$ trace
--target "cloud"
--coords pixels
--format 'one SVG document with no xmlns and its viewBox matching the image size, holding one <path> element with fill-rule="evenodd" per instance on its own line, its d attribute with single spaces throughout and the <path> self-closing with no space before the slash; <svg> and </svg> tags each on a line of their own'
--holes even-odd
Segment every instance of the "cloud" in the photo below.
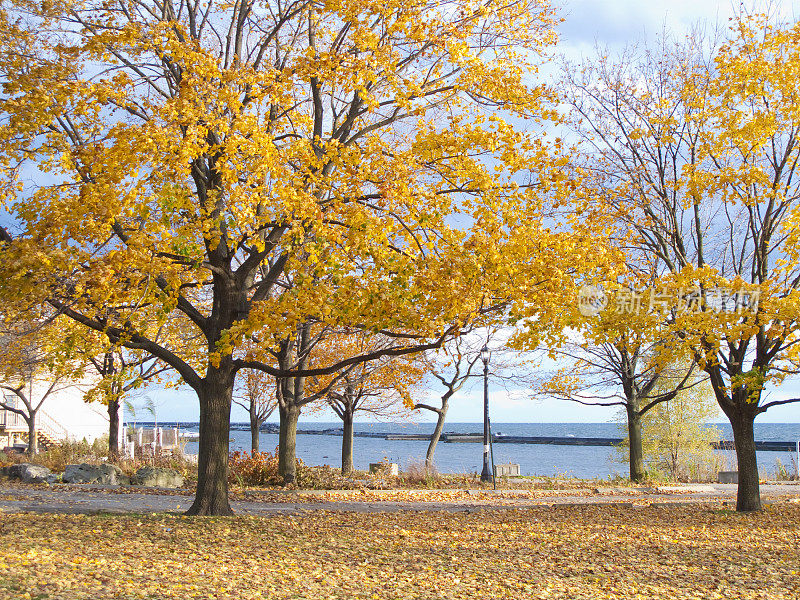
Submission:
<svg viewBox="0 0 800 600">
<path fill-rule="evenodd" d="M 695 0 L 652 0 L 646 3 L 639 0 L 567 0 L 562 11 L 565 21 L 560 28 L 561 42 L 564 46 L 580 47 L 593 46 L 596 42 L 601 46 L 620 47 L 632 42 L 650 39 L 659 34 L 664 28 L 676 35 L 684 35 L 695 25 L 700 23 L 725 25 L 728 18 L 735 13 L 735 5 L 727 3 L 707 2 Z"/>
<path fill-rule="evenodd" d="M 626 0 L 618 0 L 614 2 L 599 2 L 591 0 L 570 0 L 563 10 L 565 21 L 560 27 L 561 43 L 568 45 L 592 45 L 596 42 L 602 45 L 624 44 L 634 38 L 642 35 L 649 19 L 648 12 L 640 2 L 631 3 Z"/>
</svg>

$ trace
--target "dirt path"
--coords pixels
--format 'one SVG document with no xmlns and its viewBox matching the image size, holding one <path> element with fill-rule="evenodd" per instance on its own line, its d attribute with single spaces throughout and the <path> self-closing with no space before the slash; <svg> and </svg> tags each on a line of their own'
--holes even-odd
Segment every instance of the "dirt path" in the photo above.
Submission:
<svg viewBox="0 0 800 600">
<path fill-rule="evenodd" d="M 493 509 L 508 509 L 550 505 L 630 503 L 641 505 L 693 502 L 714 502 L 735 501 L 736 485 L 714 484 L 710 485 L 678 485 L 653 488 L 628 488 L 624 487 L 565 490 L 537 490 L 530 492 L 510 490 L 378 490 L 343 492 L 306 491 L 288 492 L 269 490 L 233 494 L 232 508 L 239 515 L 269 515 L 323 510 L 354 512 L 441 511 L 458 512 Z M 191 504 L 193 496 L 164 490 L 147 490 L 143 493 L 114 487 L 66 485 L 44 486 L 0 486 L 0 512 L 79 513 L 89 514 L 98 512 L 125 513 L 184 512 Z M 766 502 L 786 500 L 800 501 L 800 484 L 794 483 L 762 484 L 762 496 Z"/>
</svg>

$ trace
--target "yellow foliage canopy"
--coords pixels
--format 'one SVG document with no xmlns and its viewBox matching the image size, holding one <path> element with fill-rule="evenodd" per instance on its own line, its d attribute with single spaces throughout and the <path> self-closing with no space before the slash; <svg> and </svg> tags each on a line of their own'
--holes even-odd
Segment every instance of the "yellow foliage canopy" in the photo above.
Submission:
<svg viewBox="0 0 800 600">
<path fill-rule="evenodd" d="M 494 7 L 470 0 L 394 2 L 363 0 L 263 7 L 247 2 L 217 7 L 184 5 L 151 10 L 147 3 L 126 8 L 95 2 L 46 4 L 16 0 L 0 13 L 4 99 L 0 102 L 2 146 L 0 199 L 20 222 L 20 235 L 5 253 L 4 282 L 13 295 L 47 297 L 74 318 L 130 346 L 150 351 L 174 366 L 195 388 L 210 363 L 216 368 L 257 332 L 264 348 L 274 348 L 304 320 L 353 324 L 372 330 L 404 328 L 434 340 L 455 323 L 464 323 L 495 303 L 513 298 L 537 301 L 541 311 L 569 287 L 570 272 L 601 262 L 594 244 L 576 231 L 546 229 L 547 206 L 565 202 L 574 188 L 564 179 L 558 145 L 514 128 L 493 111 L 540 121 L 551 116 L 547 90 L 526 85 L 522 78 L 545 45 L 552 42 L 553 11 L 547 4 L 533 0 Z M 171 320 L 178 323 L 169 343 L 153 343 L 147 328 Z M 33 184 L 26 178 L 33 168 L 40 173 Z"/>
</svg>

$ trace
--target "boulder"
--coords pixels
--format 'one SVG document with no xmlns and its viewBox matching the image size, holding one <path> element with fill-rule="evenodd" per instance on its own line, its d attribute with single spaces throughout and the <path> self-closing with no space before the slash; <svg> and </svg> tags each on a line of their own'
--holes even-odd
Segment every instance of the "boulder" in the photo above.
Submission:
<svg viewBox="0 0 800 600">
<path fill-rule="evenodd" d="M 99 465 L 94 465 L 84 463 L 75 465 L 67 465 L 62 476 L 63 483 L 76 483 L 110 485 L 119 485 L 129 483 L 129 480 L 124 474 L 120 468 L 115 465 L 106 463 Z"/>
<path fill-rule="evenodd" d="M 47 467 L 26 463 L 11 465 L 8 469 L 9 478 L 18 479 L 25 483 L 44 483 L 51 472 Z"/>
<path fill-rule="evenodd" d="M 133 484 L 149 487 L 176 488 L 182 487 L 184 480 L 183 476 L 175 470 L 158 467 L 146 466 L 137 470 L 132 480 Z"/>
</svg>

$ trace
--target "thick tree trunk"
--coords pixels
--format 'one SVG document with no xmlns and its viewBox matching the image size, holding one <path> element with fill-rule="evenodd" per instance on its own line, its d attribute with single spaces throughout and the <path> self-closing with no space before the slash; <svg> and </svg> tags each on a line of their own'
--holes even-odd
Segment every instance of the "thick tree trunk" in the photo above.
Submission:
<svg viewBox="0 0 800 600">
<path fill-rule="evenodd" d="M 296 434 L 297 426 L 300 414 L 300 408 L 293 405 L 279 406 L 280 419 L 279 442 L 279 474 L 283 479 L 285 485 L 291 484 L 296 481 Z"/>
<path fill-rule="evenodd" d="M 28 442 L 27 455 L 31 457 L 38 453 L 38 441 L 36 432 L 35 421 L 36 414 L 32 413 L 25 419 L 28 426 Z"/>
<path fill-rule="evenodd" d="M 428 468 L 433 467 L 434 463 L 434 456 L 435 450 L 442 433 L 448 408 L 446 404 L 444 404 L 437 414 L 437 421 L 433 432 L 432 432 L 427 450 L 425 463 Z"/>
<path fill-rule="evenodd" d="M 353 425 L 354 415 L 352 410 L 345 410 L 342 417 L 343 423 L 343 430 L 341 460 L 341 471 L 342 475 L 350 475 L 354 471 L 353 458 Z"/>
<path fill-rule="evenodd" d="M 109 433 L 108 452 L 110 460 L 114 460 L 119 458 L 120 441 L 119 437 L 120 427 L 120 404 L 119 400 L 110 400 L 108 405 L 109 425 Z"/>
<path fill-rule="evenodd" d="M 759 478 L 754 435 L 754 417 L 742 411 L 737 411 L 728 415 L 732 427 L 738 467 L 737 511 L 742 512 L 758 511 L 762 508 L 760 495 Z"/>
<path fill-rule="evenodd" d="M 186 515 L 233 515 L 228 498 L 228 472 L 230 415 L 232 400 L 234 377 L 232 370 L 225 372 L 209 367 L 203 386 L 198 392 L 200 403 L 198 478 L 196 497 Z"/>
<path fill-rule="evenodd" d="M 642 430 L 641 416 L 636 408 L 628 404 L 626 407 L 629 444 L 629 469 L 631 482 L 639 482 L 644 480 L 645 474 L 643 460 L 643 453 Z"/>
<path fill-rule="evenodd" d="M 259 452 L 259 448 L 260 422 L 256 415 L 252 404 L 251 403 L 250 414 L 250 421 L 251 443 L 251 455 L 254 455 Z"/>
</svg>

